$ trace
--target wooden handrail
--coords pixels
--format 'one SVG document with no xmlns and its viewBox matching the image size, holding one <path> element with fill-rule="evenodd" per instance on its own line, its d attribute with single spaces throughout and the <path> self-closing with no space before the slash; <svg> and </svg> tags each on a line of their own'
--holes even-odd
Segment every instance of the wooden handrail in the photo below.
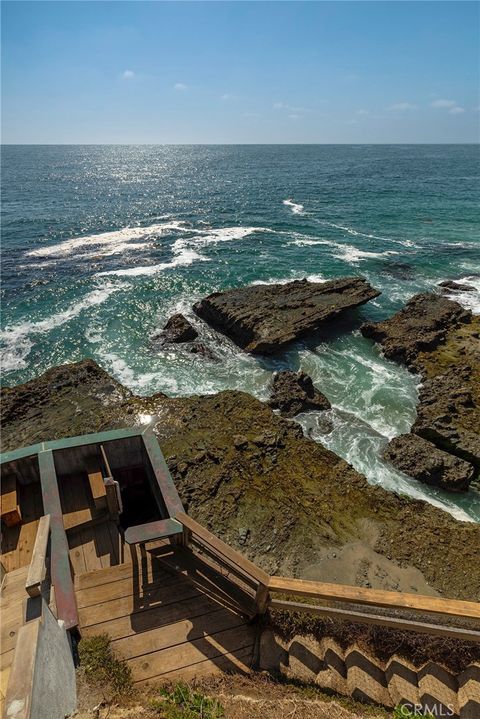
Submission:
<svg viewBox="0 0 480 719">
<path fill-rule="evenodd" d="M 210 532 L 197 522 L 183 512 L 177 512 L 174 518 L 183 525 L 183 527 L 193 534 L 204 544 L 245 574 L 253 578 L 259 585 L 268 586 L 270 579 L 270 575 L 256 565 Z"/>
<path fill-rule="evenodd" d="M 474 602 L 448 599 L 430 596 L 363 588 L 359 587 L 271 576 L 268 586 L 270 591 L 279 593 L 332 601 L 345 602 L 388 608 L 396 610 L 410 610 L 433 613 L 439 613 L 445 615 L 480 620 L 480 604 Z"/>
<path fill-rule="evenodd" d="M 46 576 L 46 559 L 48 543 L 50 532 L 50 514 L 41 517 L 38 524 L 37 532 L 31 560 L 26 581 L 25 588 L 30 597 L 35 597 L 41 595 L 41 586 Z"/>
<path fill-rule="evenodd" d="M 410 611 L 442 615 L 444 619 L 455 618 L 480 621 L 480 604 L 472 601 L 454 600 L 439 597 L 364 588 L 354 586 L 303 580 L 269 575 L 264 571 L 183 512 L 178 512 L 175 518 L 183 525 L 185 534 L 191 533 L 207 550 L 217 555 L 236 569 L 255 580 L 258 584 L 256 598 L 259 613 L 263 613 L 268 606 L 333 616 L 353 621 L 362 621 L 400 628 L 439 634 L 445 636 L 463 636 L 475 641 L 480 641 L 480 632 L 471 628 L 461 629 L 413 621 L 395 616 L 371 615 L 358 611 L 337 609 L 296 602 L 290 602 L 283 599 L 272 599 L 271 595 L 278 594 L 298 596 L 332 602 L 339 602 L 388 609 L 393 612 Z"/>
</svg>

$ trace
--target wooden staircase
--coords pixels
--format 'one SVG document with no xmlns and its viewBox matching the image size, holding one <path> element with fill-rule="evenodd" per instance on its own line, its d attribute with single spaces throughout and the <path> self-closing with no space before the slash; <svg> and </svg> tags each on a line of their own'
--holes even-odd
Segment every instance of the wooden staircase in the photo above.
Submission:
<svg viewBox="0 0 480 719">
<path fill-rule="evenodd" d="M 256 632 L 250 621 L 254 608 L 251 598 L 229 580 L 190 552 L 170 544 L 143 551 L 137 560 L 77 576 L 75 582 L 81 633 L 83 637 L 105 633 L 111 638 L 114 650 L 127 661 L 132 670 L 134 682 L 140 684 L 165 679 L 225 671 L 247 672 L 252 663 Z"/>
<path fill-rule="evenodd" d="M 26 597 L 25 584 L 29 568 L 28 565 L 5 574 L 3 581 L 0 596 L 0 613 L 2 619 L 0 629 L 0 704 L 3 705 L 16 643 L 18 632 L 24 621 L 24 601 Z"/>
</svg>

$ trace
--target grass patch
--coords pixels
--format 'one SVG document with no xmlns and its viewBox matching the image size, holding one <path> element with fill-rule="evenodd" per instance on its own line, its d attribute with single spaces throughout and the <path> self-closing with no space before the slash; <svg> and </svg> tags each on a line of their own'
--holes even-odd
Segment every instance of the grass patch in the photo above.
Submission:
<svg viewBox="0 0 480 719">
<path fill-rule="evenodd" d="M 151 699 L 150 704 L 151 708 L 158 712 L 165 719 L 220 719 L 225 716 L 223 706 L 214 698 L 207 696 L 183 683 L 176 683 L 172 689 L 160 689 L 160 697 Z"/>
<path fill-rule="evenodd" d="M 112 650 L 109 637 L 105 634 L 85 638 L 81 640 L 78 646 L 80 662 L 87 682 L 99 686 L 110 686 L 115 696 L 125 696 L 131 694 L 133 690 L 131 671 L 126 661 L 117 657 Z"/>
</svg>

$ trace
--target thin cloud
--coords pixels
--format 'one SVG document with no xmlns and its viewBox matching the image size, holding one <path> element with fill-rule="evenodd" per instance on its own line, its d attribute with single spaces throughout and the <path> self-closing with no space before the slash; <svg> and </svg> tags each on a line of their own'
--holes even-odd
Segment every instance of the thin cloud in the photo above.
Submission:
<svg viewBox="0 0 480 719">
<path fill-rule="evenodd" d="M 178 83 L 175 83 L 174 88 L 177 91 L 186 91 L 188 88 L 189 87 L 185 84 L 180 82 L 176 82 Z"/>
<path fill-rule="evenodd" d="M 130 80 L 134 78 L 135 77 L 135 73 L 131 70 L 127 69 L 122 74 L 122 78 L 125 80 Z"/>
<path fill-rule="evenodd" d="M 361 116 L 365 116 L 370 114 L 368 110 L 362 109 L 358 109 L 355 114 Z"/>
<path fill-rule="evenodd" d="M 407 111 L 416 109 L 416 105 L 412 104 L 408 102 L 400 102 L 392 105 L 388 108 L 389 110 L 394 111 Z"/>
<path fill-rule="evenodd" d="M 458 114 L 462 114 L 466 111 L 465 110 L 463 107 L 459 106 L 454 106 L 449 109 L 449 114 L 457 115 Z"/>
<path fill-rule="evenodd" d="M 431 101 L 430 106 L 434 108 L 444 108 L 446 109 L 455 107 L 457 105 L 456 101 L 452 100 L 444 99 L 438 99 L 438 100 Z"/>
<path fill-rule="evenodd" d="M 281 102 L 275 102 L 272 107 L 277 110 L 283 110 L 295 114 L 306 112 L 310 111 L 308 108 L 302 107 L 293 106 L 287 103 Z"/>
</svg>

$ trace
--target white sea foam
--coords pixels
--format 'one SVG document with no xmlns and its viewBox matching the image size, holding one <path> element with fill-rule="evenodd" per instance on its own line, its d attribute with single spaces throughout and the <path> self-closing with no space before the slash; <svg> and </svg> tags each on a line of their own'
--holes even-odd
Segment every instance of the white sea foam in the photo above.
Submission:
<svg viewBox="0 0 480 719">
<path fill-rule="evenodd" d="M 362 250 L 352 245 L 342 245 L 336 242 L 337 251 L 333 253 L 333 256 L 353 264 L 373 258 L 379 258 L 387 256 L 397 255 L 400 253 L 393 250 L 389 250 L 381 252 L 378 252 Z"/>
<path fill-rule="evenodd" d="M 286 199 L 282 201 L 284 205 L 289 207 L 291 210 L 293 214 L 301 214 L 304 210 L 304 206 L 298 203 L 296 203 L 291 199 Z"/>
<path fill-rule="evenodd" d="M 183 221 L 171 221 L 162 223 L 157 223 L 147 226 L 126 227 L 119 230 L 77 237 L 53 245 L 49 245 L 28 251 L 26 256 L 38 257 L 60 255 L 68 255 L 75 251 L 87 250 L 104 246 L 113 248 L 120 245 L 124 246 L 128 243 L 147 238 L 154 238 L 170 232 L 196 232 L 196 230 L 186 226 Z"/>
<path fill-rule="evenodd" d="M 321 239 L 298 238 L 294 240 L 290 243 L 300 247 L 305 246 L 326 245 L 335 246 L 338 244 L 327 240 Z"/>
<path fill-rule="evenodd" d="M 454 281 L 460 284 L 466 284 L 475 288 L 475 291 L 468 291 L 460 292 L 452 291 L 447 294 L 448 298 L 458 302 L 466 309 L 471 310 L 473 314 L 480 314 L 480 276 L 471 276 L 469 275 Z"/>
<path fill-rule="evenodd" d="M 195 238 L 180 238 L 174 241 L 172 248 L 173 258 L 169 261 L 152 265 L 133 267 L 124 269 L 101 271 L 98 276 L 110 275 L 115 276 L 143 276 L 154 275 L 167 269 L 190 265 L 195 262 L 209 260 L 209 258 L 197 252 L 198 248 L 221 242 L 239 240 L 255 232 L 270 231 L 266 228 L 252 227 L 228 227 L 216 229 L 202 230 L 195 229 Z M 188 231 L 192 231 L 190 227 Z"/>
<path fill-rule="evenodd" d="M 26 360 L 33 346 L 32 336 L 46 333 L 68 322 L 77 317 L 85 310 L 103 303 L 114 293 L 129 285 L 109 283 L 92 291 L 82 299 L 72 304 L 64 310 L 37 322 L 26 321 L 14 326 L 8 327 L 0 333 L 0 340 L 3 346 L 0 351 L 2 369 L 6 372 L 21 369 L 27 366 Z"/>
<path fill-rule="evenodd" d="M 352 227 L 341 225 L 327 221 L 319 220 L 321 224 L 340 229 L 354 236 L 359 236 L 371 239 L 390 242 L 402 245 L 406 247 L 416 247 L 415 243 L 410 240 L 400 240 L 388 237 L 380 236 L 370 233 L 366 233 L 356 230 Z"/>
<path fill-rule="evenodd" d="M 148 276 L 154 275 L 165 270 L 177 267 L 188 266 L 195 262 L 202 261 L 208 261 L 208 258 L 204 257 L 193 250 L 188 249 L 184 249 L 177 254 L 171 261 L 160 263 L 154 265 L 140 266 L 117 270 L 109 270 L 98 273 L 97 276 L 117 276 L 121 277 Z"/>
</svg>

